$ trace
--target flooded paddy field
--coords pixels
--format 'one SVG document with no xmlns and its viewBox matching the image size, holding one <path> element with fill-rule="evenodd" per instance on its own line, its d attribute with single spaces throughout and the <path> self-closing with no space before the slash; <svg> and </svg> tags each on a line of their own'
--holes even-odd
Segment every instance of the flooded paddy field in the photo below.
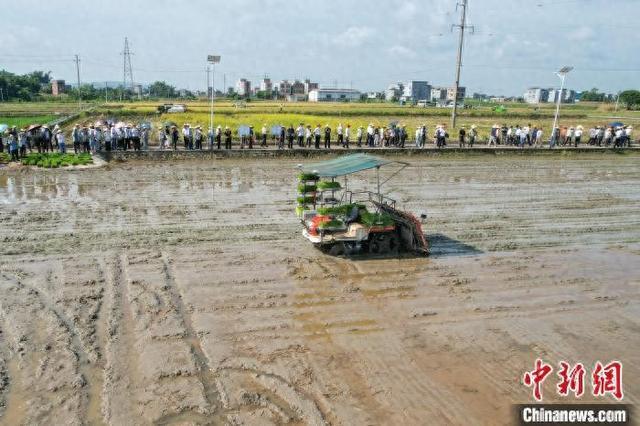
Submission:
<svg viewBox="0 0 640 426">
<path fill-rule="evenodd" d="M 424 228 L 432 245 L 432 256 L 377 259 L 328 257 L 315 250 L 302 236 L 294 214 L 297 159 L 235 159 L 146 163 L 133 161 L 89 170 L 0 170 L 0 422 L 7 424 L 426 424 L 511 424 L 513 403 L 532 402 L 531 391 L 520 380 L 538 357 L 552 364 L 619 360 L 623 362 L 625 402 L 637 405 L 640 395 L 640 154 L 551 157 L 530 156 L 407 158 L 411 164 L 385 187 L 402 209 L 429 216 Z M 353 186 L 373 190 L 374 176 L 363 173 L 349 180 Z M 554 379 L 544 385 L 545 402 L 573 401 L 556 395 Z"/>
</svg>

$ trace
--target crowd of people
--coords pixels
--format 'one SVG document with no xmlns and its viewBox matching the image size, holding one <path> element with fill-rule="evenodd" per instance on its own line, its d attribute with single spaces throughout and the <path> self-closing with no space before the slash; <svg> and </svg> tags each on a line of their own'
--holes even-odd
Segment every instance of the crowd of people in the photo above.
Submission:
<svg viewBox="0 0 640 426">
<path fill-rule="evenodd" d="M 75 124 L 69 134 L 70 141 L 76 154 L 84 152 L 93 153 L 104 150 L 108 151 L 115 150 L 138 150 L 148 149 L 148 145 L 150 133 L 148 126 L 128 124 L 117 125 L 99 122 L 95 124 L 85 125 Z M 67 139 L 63 130 L 57 124 L 51 129 L 46 125 L 40 126 L 34 125 L 27 128 L 18 129 L 14 126 L 6 130 L 0 137 L 0 152 L 8 151 L 12 161 L 16 161 L 32 152 L 44 153 L 53 152 L 67 153 Z"/>
<path fill-rule="evenodd" d="M 366 127 L 361 126 L 354 128 L 349 124 L 338 124 L 334 131 L 329 124 L 312 126 L 301 123 L 297 126 L 273 126 L 269 128 L 264 124 L 257 132 L 252 125 L 237 129 L 240 149 L 266 148 L 270 144 L 278 149 L 308 148 L 327 149 L 337 146 L 344 148 L 357 147 L 388 147 L 403 148 L 411 143 L 418 148 L 425 148 L 430 141 L 436 148 L 443 148 L 450 143 L 450 136 L 444 124 L 438 124 L 430 133 L 426 124 L 418 126 L 411 134 L 404 124 L 393 123 L 388 126 L 378 126 L 371 123 Z M 534 125 L 512 126 L 494 124 L 491 128 L 486 146 L 542 147 L 548 142 L 550 148 L 557 146 L 578 146 L 586 141 L 589 145 L 596 146 L 631 147 L 633 126 L 594 126 L 585 133 L 583 126 L 569 127 L 556 127 L 549 139 L 545 141 L 543 130 Z M 94 124 L 86 125 L 74 124 L 68 136 L 75 153 L 123 150 L 149 150 L 152 132 L 149 124 L 118 123 L 98 121 Z M 157 128 L 156 138 L 159 150 L 177 150 L 180 145 L 186 150 L 207 150 L 233 149 L 234 133 L 228 126 L 211 129 L 205 134 L 201 126 L 195 126 L 185 123 L 179 131 L 177 125 L 170 123 Z M 68 150 L 64 131 L 57 125 L 51 130 L 47 125 L 41 126 L 34 125 L 27 128 L 18 129 L 14 126 L 0 135 L 0 152 L 9 151 L 12 160 L 17 161 L 28 153 L 35 151 L 42 153 L 58 151 L 64 153 Z M 462 148 L 474 146 L 480 139 L 476 124 L 467 129 L 464 125 L 457 132 L 457 145 Z"/>
</svg>

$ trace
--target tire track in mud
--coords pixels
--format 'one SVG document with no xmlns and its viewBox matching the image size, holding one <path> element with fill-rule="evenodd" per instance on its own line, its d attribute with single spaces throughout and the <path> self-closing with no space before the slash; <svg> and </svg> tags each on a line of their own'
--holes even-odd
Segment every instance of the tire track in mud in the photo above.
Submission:
<svg viewBox="0 0 640 426">
<path fill-rule="evenodd" d="M 3 330 L 7 330 L 12 354 L 8 364 L 10 393 L 7 399 L 8 403 L 5 414 L 15 424 L 30 423 L 55 423 L 57 418 L 66 418 L 68 422 L 79 424 L 88 404 L 87 386 L 84 367 L 81 362 L 82 356 L 82 348 L 77 335 L 65 320 L 64 316 L 50 302 L 40 290 L 23 282 L 30 276 L 17 274 L 12 279 L 7 272 L 1 272 L 2 285 L 0 287 L 0 314 L 4 323 Z"/>
<path fill-rule="evenodd" d="M 265 251 L 240 245 L 230 258 L 223 254 L 229 251 L 220 249 L 208 250 L 204 246 L 191 247 L 193 254 L 171 254 L 169 264 L 176 285 L 184 299 L 185 308 L 193 318 L 195 335 L 201 338 L 202 349 L 214 371 L 221 405 L 219 412 L 224 423 L 237 424 L 253 423 L 284 424 L 306 424 L 321 425 L 327 423 L 325 410 L 316 393 L 305 388 L 298 377 L 291 370 L 300 370 L 299 360 L 293 356 L 299 353 L 296 348 L 282 347 L 276 341 L 286 337 L 289 328 L 283 327 L 289 317 L 281 311 L 285 308 L 273 302 L 287 296 L 279 279 L 278 268 L 266 270 L 254 270 L 247 276 L 247 264 L 264 255 Z M 273 342 L 277 349 L 273 357 L 252 352 L 248 346 L 261 341 Z M 257 331 L 262 330 L 265 322 L 267 327 L 279 335 L 273 338 L 261 336 Z M 213 270 L 225 270 L 225 275 L 215 275 L 208 280 L 202 280 Z M 215 266 L 203 267 L 203 260 L 210 260 L 213 253 Z M 208 333 L 203 336 L 196 326 L 206 327 Z M 241 317 L 253 318 L 249 321 L 234 320 Z M 205 317 L 209 324 L 208 328 L 203 321 Z"/>
<path fill-rule="evenodd" d="M 354 422 L 380 422 L 389 418 L 390 412 L 376 397 L 376 391 L 372 390 L 366 376 L 358 367 L 361 360 L 353 358 L 353 353 L 343 347 L 336 339 L 336 335 L 331 329 L 332 324 L 339 322 L 339 315 L 333 315 L 329 312 L 338 305 L 352 305 L 357 303 L 359 288 L 352 286 L 348 298 L 342 300 L 338 297 L 341 293 L 340 288 L 344 283 L 340 281 L 356 270 L 350 263 L 333 262 L 325 260 L 325 255 L 319 254 L 318 258 L 298 259 L 298 265 L 294 264 L 288 274 L 297 277 L 312 277 L 316 271 L 322 277 L 305 283 L 302 295 L 298 289 L 293 297 L 300 301 L 293 315 L 294 321 L 298 322 L 306 333 L 300 337 L 312 338 L 311 347 L 318 346 L 322 348 L 322 356 L 333 375 L 339 377 L 341 384 L 347 388 Z M 308 296 L 316 293 L 320 295 L 318 303 L 309 303 Z M 322 376 L 324 369 L 316 367 L 316 374 Z M 331 409 L 333 422 L 340 422 Z M 325 385 L 333 385 L 332 381 L 326 381 Z M 353 331 L 349 330 L 346 335 L 353 335 Z M 358 407 L 357 411 L 352 409 Z"/>
<path fill-rule="evenodd" d="M 196 376 L 203 387 L 204 397 L 208 405 L 208 411 L 204 417 L 201 413 L 186 412 L 169 414 L 157 420 L 157 424 L 168 424 L 183 421 L 190 421 L 203 420 L 209 422 L 216 422 L 222 419 L 219 409 L 221 404 L 221 399 L 216 378 L 202 347 L 200 338 L 194 328 L 191 315 L 186 308 L 181 291 L 177 285 L 174 272 L 166 253 L 160 252 L 162 274 L 165 285 L 164 289 L 169 295 L 172 305 L 184 328 L 182 339 L 186 342 L 195 361 L 196 371 Z"/>
<path fill-rule="evenodd" d="M 136 411 L 134 404 L 136 400 L 135 385 L 138 380 L 135 366 L 138 360 L 133 351 L 134 347 L 134 340 L 131 327 L 132 323 L 132 317 L 130 311 L 124 266 L 126 262 L 125 254 L 115 254 L 112 264 L 107 263 L 105 268 L 106 274 L 108 305 L 108 314 L 106 352 L 105 377 L 103 385 L 104 401 L 102 405 L 102 409 L 105 419 L 112 424 L 125 424 L 134 420 Z"/>
</svg>

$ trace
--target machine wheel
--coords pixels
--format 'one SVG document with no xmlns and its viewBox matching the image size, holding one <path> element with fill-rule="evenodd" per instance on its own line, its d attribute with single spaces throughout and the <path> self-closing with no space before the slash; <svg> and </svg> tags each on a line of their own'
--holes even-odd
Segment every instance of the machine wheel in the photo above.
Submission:
<svg viewBox="0 0 640 426">
<path fill-rule="evenodd" d="M 389 234 L 378 234 L 372 236 L 369 242 L 369 253 L 374 254 L 384 254 L 388 253 L 390 248 L 389 245 Z"/>
<path fill-rule="evenodd" d="M 399 237 L 397 233 L 393 233 L 388 235 L 388 245 L 389 249 L 387 253 L 395 255 L 398 254 L 399 250 L 400 250 L 401 242 Z"/>
<path fill-rule="evenodd" d="M 328 254 L 332 256 L 340 256 L 344 254 L 345 252 L 345 248 L 343 243 L 339 242 L 330 247 L 329 251 L 328 249 Z"/>
</svg>

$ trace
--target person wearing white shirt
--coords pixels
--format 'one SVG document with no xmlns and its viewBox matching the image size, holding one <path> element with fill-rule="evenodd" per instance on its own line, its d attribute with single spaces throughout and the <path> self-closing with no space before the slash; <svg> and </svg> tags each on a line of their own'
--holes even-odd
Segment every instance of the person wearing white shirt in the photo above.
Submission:
<svg viewBox="0 0 640 426">
<path fill-rule="evenodd" d="M 625 129 L 625 140 L 628 147 L 631 147 L 632 139 L 632 135 L 633 127 L 631 126 L 627 126 Z"/>
<path fill-rule="evenodd" d="M 309 125 L 307 125 L 305 129 L 305 135 L 306 147 L 309 148 L 311 147 L 312 141 L 312 133 L 311 126 Z"/>
<path fill-rule="evenodd" d="M 575 131 L 574 134 L 574 147 L 577 147 L 580 142 L 583 131 L 583 130 L 582 126 L 578 126 Z"/>
<path fill-rule="evenodd" d="M 363 128 L 361 125 L 357 130 L 357 136 L 356 134 L 357 140 L 357 146 L 360 147 L 362 143 L 363 135 Z"/>
<path fill-rule="evenodd" d="M 421 134 L 422 136 L 422 130 L 420 126 L 418 126 L 417 128 L 416 126 L 415 137 L 415 146 L 420 149 L 422 140 Z"/>
<path fill-rule="evenodd" d="M 320 125 L 317 125 L 315 129 L 314 128 L 315 147 L 316 149 L 320 149 L 321 132 Z"/>
<path fill-rule="evenodd" d="M 541 145 L 542 145 L 542 140 L 543 134 L 542 129 L 538 129 L 535 136 L 535 142 L 536 146 Z"/>
<path fill-rule="evenodd" d="M 370 123 L 367 128 L 367 145 L 371 147 L 373 146 L 374 142 L 374 128 L 372 123 Z"/>
<path fill-rule="evenodd" d="M 349 148 L 350 136 L 350 124 L 347 124 L 346 128 L 345 129 L 345 138 L 343 147 L 345 148 Z"/>
<path fill-rule="evenodd" d="M 619 147 L 622 146 L 623 141 L 623 137 L 625 134 L 625 133 L 622 127 L 618 127 L 615 132 L 614 145 L 615 147 Z"/>
<path fill-rule="evenodd" d="M 302 123 L 300 123 L 298 127 L 296 129 L 296 133 L 298 145 L 299 147 L 303 147 L 304 145 L 304 128 Z"/>
<path fill-rule="evenodd" d="M 185 123 L 183 126 L 182 132 L 184 145 L 185 149 L 189 149 L 192 145 L 191 136 L 192 136 L 192 132 L 189 124 Z"/>
<path fill-rule="evenodd" d="M 342 123 L 339 123 L 336 129 L 337 136 L 337 140 L 338 144 L 344 146 L 343 128 L 341 124 Z"/>
</svg>

